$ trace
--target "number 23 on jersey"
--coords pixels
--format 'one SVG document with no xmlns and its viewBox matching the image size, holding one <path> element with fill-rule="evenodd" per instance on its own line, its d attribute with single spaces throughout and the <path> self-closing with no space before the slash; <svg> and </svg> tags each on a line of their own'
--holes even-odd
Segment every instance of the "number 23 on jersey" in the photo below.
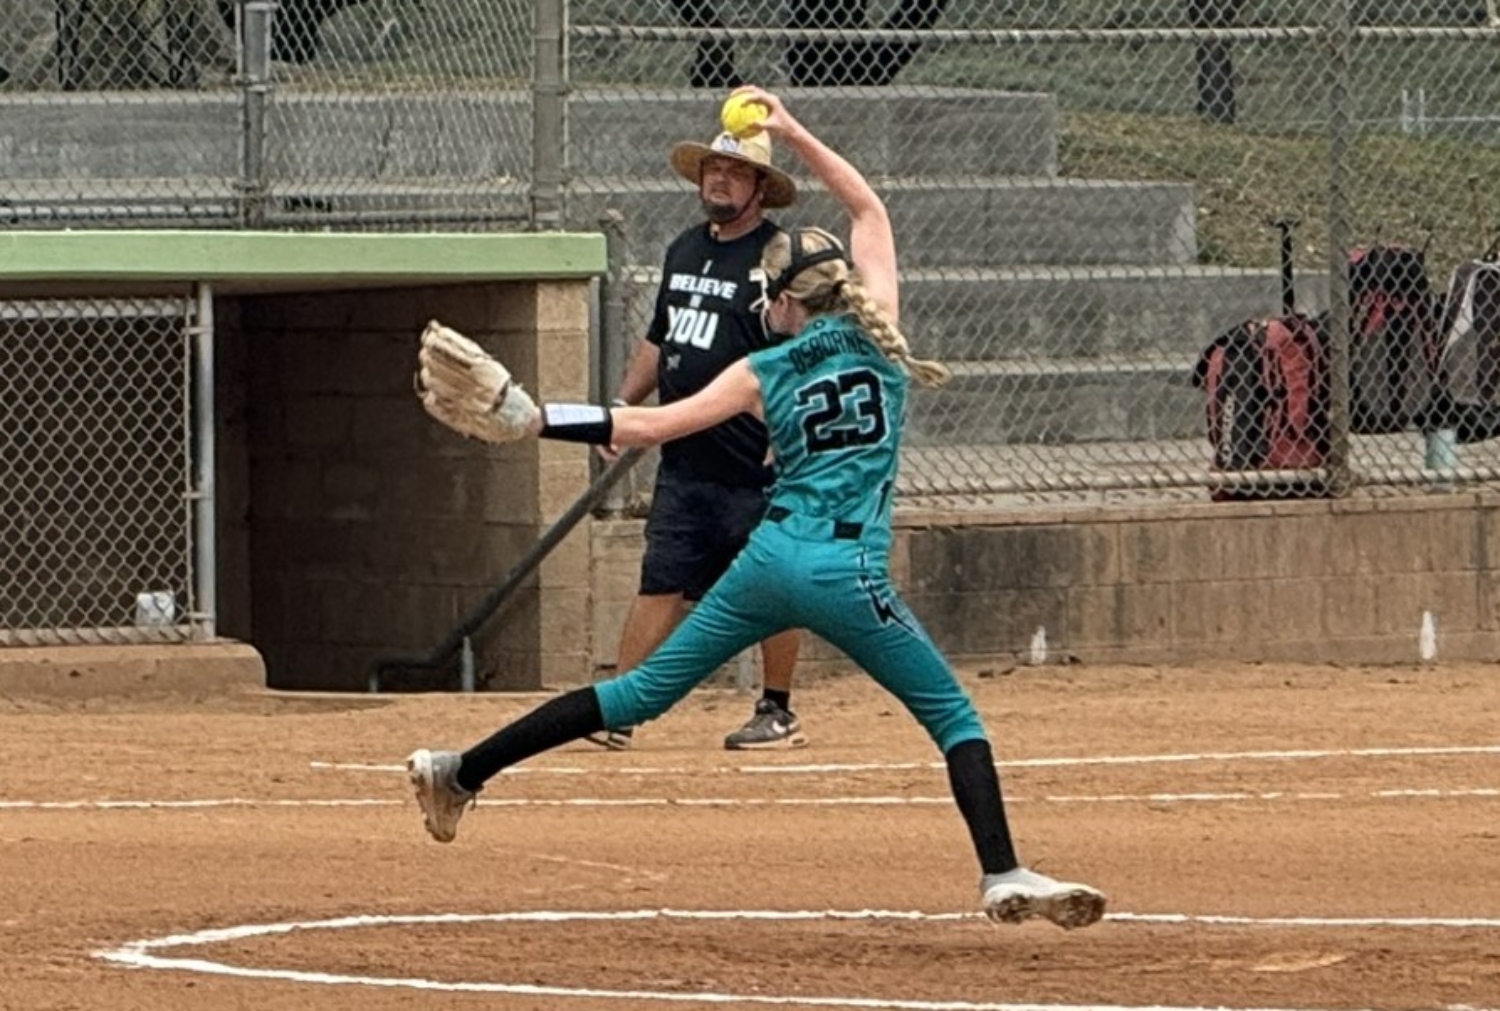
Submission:
<svg viewBox="0 0 1500 1011">
<path fill-rule="evenodd" d="M 821 378 L 797 390 L 795 394 L 808 454 L 819 453 L 879 443 L 886 437 L 888 426 L 879 377 L 870 369 L 856 369 Z"/>
</svg>

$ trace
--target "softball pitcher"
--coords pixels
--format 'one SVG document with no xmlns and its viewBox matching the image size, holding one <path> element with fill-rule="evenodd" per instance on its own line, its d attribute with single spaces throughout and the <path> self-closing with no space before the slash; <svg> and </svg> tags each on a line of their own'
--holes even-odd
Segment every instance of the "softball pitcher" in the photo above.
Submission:
<svg viewBox="0 0 1500 1011">
<path fill-rule="evenodd" d="M 939 384 L 948 374 L 939 363 L 913 358 L 898 325 L 898 277 L 894 239 L 885 206 L 858 171 L 809 132 L 771 93 L 748 88 L 771 111 L 763 127 L 795 151 L 850 214 L 850 251 L 823 229 L 799 229 L 773 238 L 763 253 L 765 329 L 786 339 L 730 366 L 701 393 L 659 408 L 616 408 L 563 404 L 535 405 L 484 352 L 435 324 L 424 337 L 421 384 L 429 412 L 473 435 L 487 426 L 497 439 L 528 435 L 598 444 L 651 445 L 682 437 L 745 411 L 765 421 L 778 469 L 767 512 L 746 547 L 688 617 L 644 663 L 627 673 L 551 700 L 462 754 L 418 749 L 408 760 L 409 775 L 429 833 L 443 843 L 454 839 L 459 819 L 488 779 L 515 762 L 610 726 L 634 725 L 659 716 L 739 651 L 785 628 L 808 628 L 838 647 L 902 702 L 944 754 L 954 798 L 971 834 L 981 870 L 981 905 L 990 918 L 1006 923 L 1039 917 L 1071 930 L 1100 920 L 1107 900 L 1096 888 L 1056 880 L 1022 867 L 1013 847 L 991 748 L 975 709 L 948 664 L 892 586 L 888 573 L 892 500 L 908 381 Z M 448 415 L 465 403 L 484 405 L 481 423 L 455 424 Z M 477 396 L 465 371 L 483 375 Z"/>
</svg>

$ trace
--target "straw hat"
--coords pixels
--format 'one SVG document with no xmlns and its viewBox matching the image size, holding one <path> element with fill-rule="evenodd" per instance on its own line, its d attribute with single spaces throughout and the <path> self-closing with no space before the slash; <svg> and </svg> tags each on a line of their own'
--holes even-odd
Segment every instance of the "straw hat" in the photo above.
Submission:
<svg viewBox="0 0 1500 1011">
<path fill-rule="evenodd" d="M 796 200 L 796 186 L 792 178 L 772 165 L 771 141 L 768 134 L 762 132 L 747 138 L 737 138 L 726 132 L 718 134 L 709 145 L 693 142 L 682 142 L 673 147 L 670 156 L 671 165 L 678 174 L 696 186 L 700 183 L 702 162 L 709 157 L 722 157 L 752 165 L 765 175 L 764 207 L 771 209 L 791 206 Z"/>
</svg>

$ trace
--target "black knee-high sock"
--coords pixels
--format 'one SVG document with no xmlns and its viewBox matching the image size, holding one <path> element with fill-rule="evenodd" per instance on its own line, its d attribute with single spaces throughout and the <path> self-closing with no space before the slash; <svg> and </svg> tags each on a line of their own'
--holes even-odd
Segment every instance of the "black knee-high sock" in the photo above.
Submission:
<svg viewBox="0 0 1500 1011">
<path fill-rule="evenodd" d="M 950 785 L 956 802 L 967 824 L 983 874 L 1002 873 L 1016 868 L 1019 864 L 1009 830 L 991 747 L 986 740 L 968 740 L 955 745 L 945 755 Z"/>
<path fill-rule="evenodd" d="M 572 691 L 550 700 L 495 733 L 464 753 L 457 780 L 462 788 L 476 793 L 491 776 L 527 758 L 604 729 L 604 722 L 597 694 L 592 686 Z"/>
</svg>

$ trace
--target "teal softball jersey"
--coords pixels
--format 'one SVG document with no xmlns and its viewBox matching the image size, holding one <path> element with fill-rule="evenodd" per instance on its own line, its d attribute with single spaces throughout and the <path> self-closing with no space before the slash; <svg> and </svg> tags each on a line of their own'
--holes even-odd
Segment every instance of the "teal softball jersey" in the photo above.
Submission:
<svg viewBox="0 0 1500 1011">
<path fill-rule="evenodd" d="M 982 723 L 950 667 L 890 583 L 888 569 L 892 499 L 908 380 L 902 368 L 887 360 L 848 318 L 820 316 L 791 341 L 751 354 L 748 360 L 758 379 L 777 469 L 768 511 L 728 570 L 655 653 L 634 670 L 595 686 L 606 726 L 635 725 L 661 715 L 728 660 L 771 635 L 790 628 L 806 628 L 838 647 L 908 708 L 944 753 L 962 741 L 986 739 Z"/>
<path fill-rule="evenodd" d="M 836 520 L 862 527 L 861 542 L 889 549 L 891 504 L 899 456 L 901 420 L 904 416 L 907 375 L 888 359 L 846 317 L 821 317 L 811 322 L 795 341 L 751 354 L 750 363 L 759 380 L 774 457 L 779 468 L 769 503 L 806 520 Z"/>
</svg>

